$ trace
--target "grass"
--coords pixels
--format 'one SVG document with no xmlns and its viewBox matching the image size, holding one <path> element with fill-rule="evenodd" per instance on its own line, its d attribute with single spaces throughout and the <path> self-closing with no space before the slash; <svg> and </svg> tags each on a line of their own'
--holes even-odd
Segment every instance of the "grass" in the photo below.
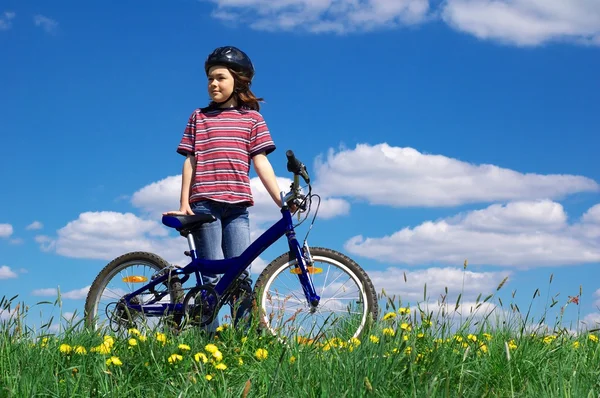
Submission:
<svg viewBox="0 0 600 398">
<path fill-rule="evenodd" d="M 560 327 L 561 317 L 568 305 L 578 304 L 572 297 L 564 304 L 553 328 L 545 328 L 545 313 L 537 323 L 532 321 L 529 308 L 524 315 L 514 303 L 505 309 L 501 300 L 492 295 L 469 306 L 462 305 L 460 295 L 455 303 L 437 303 L 435 312 L 419 305 L 409 308 L 382 292 L 381 299 L 386 302 L 381 319 L 359 340 L 284 344 L 252 327 L 248 333 L 226 326 L 212 337 L 196 329 L 188 329 L 176 334 L 130 329 L 126 335 L 98 334 L 88 331 L 79 323 L 70 324 L 59 333 L 42 333 L 23 326 L 30 310 L 22 304 L 15 305 L 15 298 L 0 300 L 0 311 L 10 315 L 0 326 L 0 397 L 192 397 L 538 397 L 598 397 L 600 393 L 600 348 L 597 331 L 570 331 Z M 558 304 L 555 298 L 548 298 L 548 309 Z M 51 324 L 45 324 L 41 331 L 49 331 Z"/>
</svg>

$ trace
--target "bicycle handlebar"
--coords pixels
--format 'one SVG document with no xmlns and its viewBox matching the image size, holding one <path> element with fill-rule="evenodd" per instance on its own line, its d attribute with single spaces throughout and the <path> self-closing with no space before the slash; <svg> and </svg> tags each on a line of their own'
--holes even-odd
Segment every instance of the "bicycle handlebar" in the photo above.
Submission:
<svg viewBox="0 0 600 398">
<path fill-rule="evenodd" d="M 286 150 L 286 156 L 288 160 L 287 165 L 287 170 L 294 173 L 294 175 L 301 175 L 304 180 L 307 184 L 310 183 L 310 178 L 306 169 L 305 165 L 296 158 L 292 150 Z"/>
</svg>

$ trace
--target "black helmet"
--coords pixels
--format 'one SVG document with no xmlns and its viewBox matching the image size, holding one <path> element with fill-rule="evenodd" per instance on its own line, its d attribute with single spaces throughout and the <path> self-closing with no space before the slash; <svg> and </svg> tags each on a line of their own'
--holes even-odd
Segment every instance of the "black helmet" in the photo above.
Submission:
<svg viewBox="0 0 600 398">
<path fill-rule="evenodd" d="M 226 66 L 250 79 L 252 79 L 254 75 L 254 67 L 249 57 L 244 52 L 237 48 L 232 46 L 218 47 L 208 56 L 205 62 L 205 71 L 207 75 L 209 70 L 212 66 L 219 65 Z"/>
</svg>

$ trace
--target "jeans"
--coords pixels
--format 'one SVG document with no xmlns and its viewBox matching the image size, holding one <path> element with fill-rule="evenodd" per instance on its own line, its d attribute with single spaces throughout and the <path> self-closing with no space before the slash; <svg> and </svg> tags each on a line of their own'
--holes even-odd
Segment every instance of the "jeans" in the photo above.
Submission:
<svg viewBox="0 0 600 398">
<path fill-rule="evenodd" d="M 250 235 L 248 211 L 246 206 L 219 202 L 207 200 L 190 203 L 192 211 L 196 214 L 211 214 L 216 217 L 216 221 L 203 225 L 195 235 L 195 244 L 198 257 L 206 259 L 217 260 L 239 256 L 250 244 Z M 247 298 L 236 303 L 237 309 L 235 314 L 231 311 L 235 324 L 244 317 L 249 317 L 251 306 L 251 297 Z M 202 273 L 202 283 L 214 285 L 219 281 L 220 275 Z M 220 323 L 217 316 L 212 322 L 204 328 L 209 332 L 215 332 Z M 250 287 L 252 283 L 248 267 L 240 277 Z"/>
</svg>

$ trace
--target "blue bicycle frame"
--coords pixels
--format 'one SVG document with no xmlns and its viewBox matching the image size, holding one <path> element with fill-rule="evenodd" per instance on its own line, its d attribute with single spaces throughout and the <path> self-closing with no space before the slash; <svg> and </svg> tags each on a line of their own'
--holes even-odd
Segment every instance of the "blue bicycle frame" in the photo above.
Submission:
<svg viewBox="0 0 600 398">
<path fill-rule="evenodd" d="M 308 271 L 305 258 L 295 232 L 291 213 L 288 207 L 284 206 L 281 210 L 282 218 L 274 224 L 253 242 L 240 256 L 228 259 L 216 260 L 201 259 L 197 257 L 192 233 L 187 235 L 192 261 L 183 268 L 175 268 L 161 275 L 137 290 L 124 296 L 124 300 L 128 308 L 134 311 L 138 311 L 150 316 L 162 316 L 177 311 L 183 312 L 183 303 L 159 303 L 158 301 L 168 293 L 157 295 L 155 299 L 144 304 L 135 304 L 131 302 L 133 298 L 147 291 L 153 292 L 154 287 L 163 283 L 174 276 L 179 276 L 182 284 L 186 282 L 193 273 L 196 277 L 196 286 L 202 285 L 201 273 L 223 274 L 214 288 L 220 299 L 226 296 L 228 290 L 242 273 L 255 259 L 282 236 L 286 234 L 290 251 L 297 261 L 296 267 L 300 269 L 298 276 L 308 304 L 314 307 L 318 305 L 320 298 L 317 294 Z M 174 216 L 165 215 L 162 219 L 163 224 L 175 228 L 181 225 L 180 221 Z"/>
</svg>

